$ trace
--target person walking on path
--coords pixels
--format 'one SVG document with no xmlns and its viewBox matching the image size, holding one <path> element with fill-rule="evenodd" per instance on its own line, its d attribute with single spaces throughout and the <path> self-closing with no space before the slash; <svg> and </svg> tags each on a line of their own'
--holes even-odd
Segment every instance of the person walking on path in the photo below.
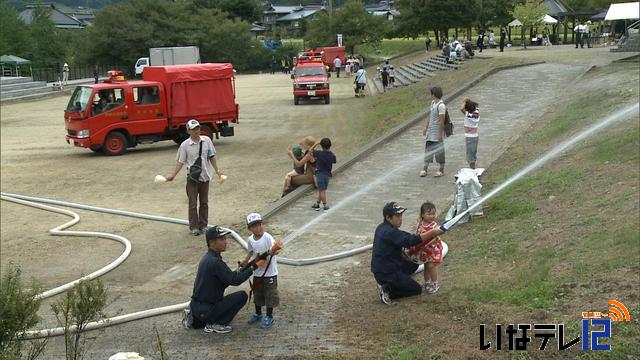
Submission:
<svg viewBox="0 0 640 360">
<path fill-rule="evenodd" d="M 429 51 L 430 46 L 431 42 L 431 40 L 429 36 L 429 33 L 427 32 L 425 41 L 426 51 Z"/>
<path fill-rule="evenodd" d="M 223 261 L 221 254 L 226 250 L 227 242 L 226 235 L 230 232 L 217 226 L 207 229 L 205 237 L 207 246 L 207 252 L 200 260 L 195 280 L 189 308 L 184 310 L 183 326 L 188 329 L 204 327 L 204 333 L 230 333 L 233 329 L 229 324 L 247 302 L 248 296 L 245 291 L 238 291 L 225 296 L 224 291 L 229 285 L 237 286 L 248 280 L 254 270 L 265 264 L 265 260 L 259 260 L 253 265 L 238 271 L 231 271 L 227 264 Z"/>
<path fill-rule="evenodd" d="M 380 299 L 384 304 L 390 305 L 392 299 L 420 295 L 423 287 L 410 276 L 417 270 L 418 265 L 410 261 L 403 254 L 403 248 L 414 246 L 444 233 L 442 227 L 438 227 L 420 234 L 413 234 L 399 229 L 403 221 L 402 217 L 406 209 L 393 202 L 389 202 L 383 208 L 383 222 L 377 226 L 375 231 L 372 250 L 371 269 L 375 279 Z"/>
<path fill-rule="evenodd" d="M 502 26 L 500 29 L 500 38 L 499 42 L 500 52 L 502 52 L 504 51 L 505 43 L 506 32 L 504 28 Z"/>
<path fill-rule="evenodd" d="M 96 85 L 99 81 L 98 67 L 99 66 L 95 65 L 93 67 L 93 75 L 95 82 Z"/>
<path fill-rule="evenodd" d="M 430 116 L 429 121 L 425 123 L 422 133 L 426 137 L 425 142 L 425 148 L 424 165 L 423 169 L 420 173 L 420 177 L 426 177 L 428 173 L 428 165 L 432 163 L 434 158 L 439 165 L 439 171 L 433 176 L 438 177 L 444 176 L 445 160 L 444 135 L 445 120 L 447 108 L 441 99 L 443 95 L 442 89 L 438 86 L 430 88 L 430 93 L 432 98 Z"/>
<path fill-rule="evenodd" d="M 479 31 L 478 35 L 477 44 L 480 54 L 483 50 L 484 42 L 485 30 L 481 28 Z"/>
<path fill-rule="evenodd" d="M 187 176 L 186 191 L 188 199 L 188 214 L 190 231 L 192 235 L 196 236 L 204 232 L 208 224 L 208 199 L 209 187 L 213 169 L 219 177 L 223 175 L 222 171 L 218 167 L 217 162 L 216 151 L 210 137 L 200 135 L 201 129 L 200 123 L 196 119 L 192 119 L 187 122 L 187 131 L 189 138 L 183 141 L 178 150 L 176 158 L 176 165 L 172 174 L 166 177 L 167 181 L 172 181 L 185 164 L 187 167 Z"/>
<path fill-rule="evenodd" d="M 476 169 L 478 139 L 479 111 L 478 104 L 467 97 L 464 97 L 460 111 L 464 114 L 464 126 L 466 150 L 466 159 L 471 169 Z"/>
<path fill-rule="evenodd" d="M 582 36 L 582 42 L 584 43 L 586 38 L 586 40 L 587 48 L 591 48 L 590 35 L 590 30 L 589 26 L 591 23 L 591 21 L 587 21 L 584 25 L 583 23 L 582 33 L 581 38 Z"/>
<path fill-rule="evenodd" d="M 356 97 L 361 97 L 365 95 L 365 88 L 367 83 L 366 74 L 366 70 L 362 66 L 356 73 L 354 82 L 356 86 Z"/>
<path fill-rule="evenodd" d="M 70 68 L 68 64 L 66 63 L 63 64 L 62 71 L 63 76 L 62 79 L 62 85 L 67 85 L 69 78 L 69 74 Z"/>
<path fill-rule="evenodd" d="M 336 57 L 333 62 L 334 68 L 336 73 L 336 77 L 339 78 L 340 76 L 340 72 L 342 64 L 341 60 L 339 56 L 336 56 Z"/>
<path fill-rule="evenodd" d="M 573 30 L 574 31 L 575 43 L 575 48 L 579 48 L 578 47 L 579 44 L 582 48 L 583 47 L 582 38 L 582 25 L 579 21 L 575 26 Z"/>
</svg>

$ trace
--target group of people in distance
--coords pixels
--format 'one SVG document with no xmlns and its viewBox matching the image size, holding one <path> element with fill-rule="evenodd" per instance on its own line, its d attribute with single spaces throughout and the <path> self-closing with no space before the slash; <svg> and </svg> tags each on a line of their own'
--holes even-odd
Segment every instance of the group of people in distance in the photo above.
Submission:
<svg viewBox="0 0 640 360">
<path fill-rule="evenodd" d="M 395 70 L 394 66 L 389 63 L 389 60 L 386 60 L 382 67 L 383 68 L 377 67 L 377 76 L 381 80 L 383 87 L 383 92 L 391 88 L 395 88 Z"/>
</svg>

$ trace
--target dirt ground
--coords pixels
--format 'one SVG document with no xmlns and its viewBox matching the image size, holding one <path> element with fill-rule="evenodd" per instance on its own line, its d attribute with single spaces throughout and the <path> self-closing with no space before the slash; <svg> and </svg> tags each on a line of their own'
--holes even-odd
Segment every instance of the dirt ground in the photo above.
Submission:
<svg viewBox="0 0 640 360">
<path fill-rule="evenodd" d="M 141 145 L 121 157 L 108 157 L 70 146 L 64 140 L 63 110 L 68 100 L 68 95 L 37 100 L 5 104 L 0 107 L 0 135 L 1 157 L 0 188 L 4 192 L 34 196 L 104 207 L 186 219 L 187 211 L 184 170 L 174 183 L 153 184 L 155 174 L 167 174 L 174 166 L 177 146 L 172 142 Z M 291 169 L 285 149 L 304 135 L 327 136 L 334 140 L 336 156 L 344 158 L 356 148 L 349 119 L 362 111 L 363 103 L 352 97 L 351 80 L 332 78 L 332 101 L 329 106 L 321 103 L 293 105 L 289 76 L 284 74 L 238 75 L 237 90 L 241 118 L 234 137 L 214 140 L 221 168 L 229 178 L 223 185 L 211 184 L 209 222 L 243 230 L 243 215 L 259 210 L 280 197 L 283 175 Z M 196 264 L 204 249 L 204 240 L 188 235 L 188 227 L 74 210 L 82 216 L 82 221 L 72 229 L 111 232 L 125 236 L 132 241 L 134 250 L 126 263 L 103 278 L 109 289 L 110 301 L 107 313 L 111 315 L 187 301 L 190 293 Z M 54 287 L 105 265 L 121 253 L 122 245 L 98 239 L 48 236 L 47 230 L 68 220 L 63 216 L 2 201 L 0 208 L 0 267 L 11 261 L 21 266 L 25 278 L 35 278 L 44 289 Z M 51 299 L 42 305 L 43 326 L 56 326 L 48 307 Z M 233 243 L 228 250 L 232 259 L 241 254 L 239 246 Z M 55 348 L 60 352 L 60 341 L 55 341 Z M 366 261 L 367 255 L 363 255 L 358 261 Z M 522 56 L 514 50 L 514 57 Z M 100 337 L 99 332 L 89 336 Z M 573 57 L 567 61 L 578 61 Z"/>
</svg>

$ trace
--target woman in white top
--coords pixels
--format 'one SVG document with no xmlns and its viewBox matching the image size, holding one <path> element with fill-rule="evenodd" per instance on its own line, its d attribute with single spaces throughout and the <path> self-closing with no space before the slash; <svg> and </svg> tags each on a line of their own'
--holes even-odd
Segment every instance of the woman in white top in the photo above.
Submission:
<svg viewBox="0 0 640 360">
<path fill-rule="evenodd" d="M 466 149 L 466 158 L 470 168 L 475 169 L 476 167 L 477 153 L 478 139 L 479 111 L 478 104 L 467 97 L 465 97 L 460 110 L 464 115 L 464 126 Z"/>
</svg>

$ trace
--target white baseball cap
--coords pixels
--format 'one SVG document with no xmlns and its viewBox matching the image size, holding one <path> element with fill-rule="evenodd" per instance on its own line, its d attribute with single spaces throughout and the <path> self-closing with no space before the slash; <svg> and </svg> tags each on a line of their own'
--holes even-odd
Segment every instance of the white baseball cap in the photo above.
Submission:
<svg viewBox="0 0 640 360">
<path fill-rule="evenodd" d="M 251 214 L 247 215 L 246 220 L 247 226 L 250 226 L 256 223 L 262 222 L 262 219 L 260 214 L 256 213 L 249 213 Z"/>
<path fill-rule="evenodd" d="M 187 122 L 187 127 L 190 131 L 191 130 L 195 128 L 200 126 L 200 124 L 196 119 L 192 119 Z"/>
</svg>

